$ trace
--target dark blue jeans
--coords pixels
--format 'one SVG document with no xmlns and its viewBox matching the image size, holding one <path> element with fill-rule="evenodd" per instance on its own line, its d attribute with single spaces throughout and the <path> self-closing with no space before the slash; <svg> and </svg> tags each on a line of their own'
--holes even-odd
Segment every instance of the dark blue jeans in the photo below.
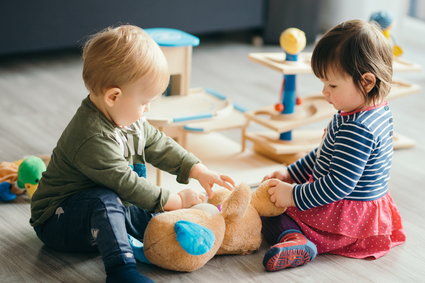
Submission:
<svg viewBox="0 0 425 283">
<path fill-rule="evenodd" d="M 100 188 L 94 189 L 86 190 L 76 194 L 63 201 L 56 210 L 55 214 L 44 223 L 35 227 L 34 228 L 38 236 L 45 245 L 55 250 L 67 252 L 89 252 L 98 250 L 102 257 L 106 269 L 113 266 L 129 263 L 135 263 L 133 252 L 128 240 L 127 233 L 142 241 L 146 227 L 153 215 L 146 211 L 135 206 L 124 206 L 117 194 L 109 189 Z"/>
<path fill-rule="evenodd" d="M 291 229 L 300 230 L 298 231 L 302 232 L 301 228 L 298 225 L 292 218 L 284 213 L 280 215 L 272 217 L 261 217 L 262 223 L 262 232 L 266 241 L 272 245 L 278 243 L 281 237 L 280 235 L 284 232 Z"/>
</svg>

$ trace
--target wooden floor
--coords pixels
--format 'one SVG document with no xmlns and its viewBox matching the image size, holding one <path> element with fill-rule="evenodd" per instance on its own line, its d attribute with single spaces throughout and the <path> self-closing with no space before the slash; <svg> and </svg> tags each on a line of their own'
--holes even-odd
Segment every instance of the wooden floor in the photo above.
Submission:
<svg viewBox="0 0 425 283">
<path fill-rule="evenodd" d="M 138 263 L 138 269 L 158 282 L 425 282 L 425 202 L 425 133 L 424 129 L 425 113 L 425 73 L 402 74 L 403 78 L 422 85 L 423 92 L 395 100 L 390 104 L 394 113 L 396 130 L 416 140 L 417 145 L 414 149 L 400 150 L 395 153 L 390 184 L 392 194 L 402 214 L 408 239 L 404 245 L 395 248 L 387 255 L 376 261 L 358 260 L 330 255 L 321 255 L 314 261 L 302 267 L 273 273 L 265 272 L 262 266 L 262 259 L 267 246 L 263 245 L 257 253 L 244 256 L 225 256 L 215 257 L 204 268 L 192 273 L 177 273 Z M 46 154 L 50 153 L 62 131 L 87 93 L 81 79 L 81 62 L 78 52 L 61 52 L 46 55 L 26 56 L 0 61 L 0 161 L 12 161 L 31 154 Z M 30 212 L 28 200 L 22 198 L 14 203 L 0 203 L 0 282 L 103 282 L 105 278 L 102 262 L 98 254 L 64 254 L 55 252 L 43 246 L 28 223 Z M 255 47 L 246 43 L 222 40 L 218 42 L 211 40 L 204 42 L 194 50 L 192 85 L 212 88 L 231 98 L 236 103 L 250 109 L 277 102 L 281 79 L 279 74 L 251 62 L 247 58 L 248 52 L 278 51 L 278 47 Z M 311 75 L 299 76 L 298 87 L 302 96 L 320 92 L 321 83 Z M 406 58 L 425 66 L 422 48 L 413 42 L 405 47 Z M 237 142 L 238 132 L 232 131 L 223 134 Z M 326 125 L 324 121 L 311 126 L 319 129 Z M 263 177 L 259 173 L 258 180 Z"/>
</svg>

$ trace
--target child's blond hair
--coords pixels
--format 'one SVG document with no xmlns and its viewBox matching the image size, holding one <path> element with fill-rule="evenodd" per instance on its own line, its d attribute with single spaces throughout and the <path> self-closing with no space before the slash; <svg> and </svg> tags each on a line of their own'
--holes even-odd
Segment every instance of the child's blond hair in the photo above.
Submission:
<svg viewBox="0 0 425 283">
<path fill-rule="evenodd" d="M 86 43 L 83 49 L 83 79 L 86 86 L 89 91 L 94 94 L 100 94 L 110 87 L 120 87 L 144 77 L 148 79 L 147 83 L 158 83 L 161 89 L 165 89 L 168 85 L 169 77 L 168 65 L 165 57 L 159 47 L 141 28 L 130 25 L 123 25 L 118 27 L 109 27 L 93 35 Z"/>
<path fill-rule="evenodd" d="M 379 28 L 374 24 L 358 20 L 350 20 L 342 23 L 329 30 L 318 42 L 313 52 L 311 64 L 314 74 L 319 78 L 327 78 L 328 72 L 341 72 L 353 78 L 353 81 L 357 88 L 362 91 L 366 104 L 374 104 L 378 103 L 387 96 L 391 88 L 392 76 L 393 71 L 392 66 L 393 57 L 390 45 Z M 373 89 L 367 93 L 363 87 L 362 82 L 362 75 L 369 72 L 376 76 L 376 83 Z"/>
</svg>

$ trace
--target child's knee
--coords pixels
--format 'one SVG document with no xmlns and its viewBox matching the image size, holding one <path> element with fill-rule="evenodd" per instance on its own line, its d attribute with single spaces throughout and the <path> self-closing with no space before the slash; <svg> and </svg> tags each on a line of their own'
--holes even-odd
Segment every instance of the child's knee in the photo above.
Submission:
<svg viewBox="0 0 425 283">
<path fill-rule="evenodd" d="M 107 189 L 95 189 L 95 191 L 93 196 L 97 201 L 93 203 L 95 204 L 94 205 L 99 207 L 100 208 L 104 207 L 107 208 L 111 207 L 113 208 L 117 208 L 124 209 L 124 206 L 118 194 L 111 190 Z"/>
</svg>

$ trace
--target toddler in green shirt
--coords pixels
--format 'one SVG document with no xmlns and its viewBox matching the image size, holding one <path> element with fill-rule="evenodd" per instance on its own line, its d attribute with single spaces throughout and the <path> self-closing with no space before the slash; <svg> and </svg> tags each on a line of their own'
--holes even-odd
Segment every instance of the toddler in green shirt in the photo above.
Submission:
<svg viewBox="0 0 425 283">
<path fill-rule="evenodd" d="M 154 212 L 191 207 L 205 200 L 205 196 L 190 189 L 183 190 L 176 194 L 164 188 L 156 186 L 146 180 L 146 162 L 177 176 L 177 182 L 188 183 L 189 178 L 197 179 L 211 198 L 214 184 L 233 190 L 234 182 L 230 177 L 213 172 L 200 162 L 197 158 L 143 119 L 143 113 L 149 110 L 150 102 L 162 94 L 168 85 L 170 77 L 166 60 L 158 45 L 140 28 L 128 24 L 114 28 L 108 28 L 92 36 L 84 46 L 83 55 L 83 78 L 89 93 L 64 131 L 58 142 L 46 171 L 41 178 L 38 189 L 32 198 L 30 222 L 39 237 L 47 246 L 60 251 L 80 252 L 98 250 L 102 257 L 107 275 L 106 282 L 152 282 L 137 271 L 133 252 L 126 233 L 139 240 L 143 240 L 144 231 Z"/>
</svg>

